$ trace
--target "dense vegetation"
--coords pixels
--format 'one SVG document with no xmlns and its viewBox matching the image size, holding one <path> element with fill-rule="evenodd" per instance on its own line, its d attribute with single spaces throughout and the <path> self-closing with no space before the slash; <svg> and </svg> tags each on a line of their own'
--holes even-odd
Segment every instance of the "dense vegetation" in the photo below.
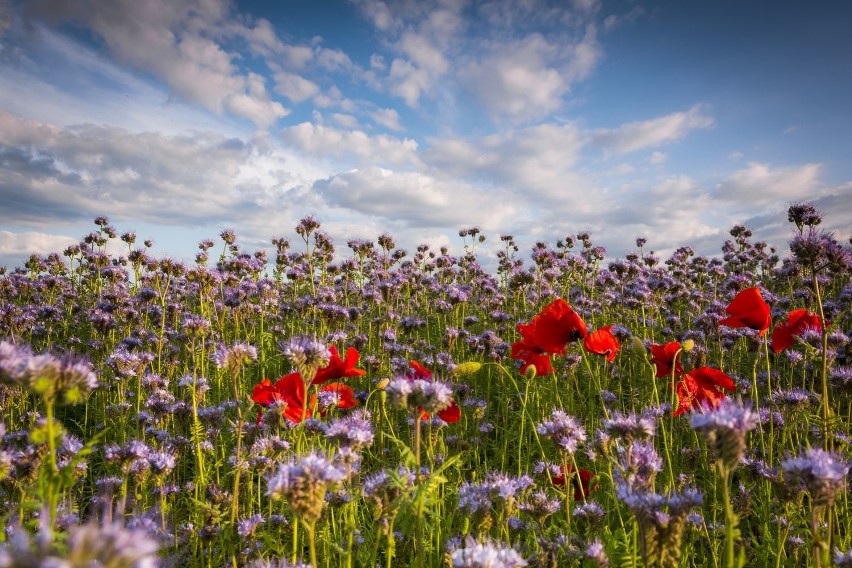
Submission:
<svg viewBox="0 0 852 568">
<path fill-rule="evenodd" d="M 852 422 L 852 351 L 849 346 L 852 252 L 819 229 L 820 215 L 809 203 L 791 206 L 791 254 L 783 259 L 742 225 L 733 228 L 719 258 L 703 258 L 684 246 L 662 263 L 641 238 L 625 259 L 609 260 L 587 233 L 535 245 L 529 260 L 521 257 L 512 236 L 502 236 L 496 274 L 481 268 L 476 248 L 487 239 L 477 228 L 461 230 L 465 252 L 459 257 L 421 245 L 414 254 L 397 248 L 391 236 L 349 241 L 344 260 L 313 217 L 298 225 L 299 247 L 275 238 L 276 258 L 241 249 L 232 230 L 222 231 L 220 254 L 212 240 L 202 242 L 194 265 L 152 255 L 130 232 L 119 236 L 107 219 L 63 255 L 33 256 L 22 268 L 0 274 L 0 524 L 0 566 L 187 566 L 285 566 L 311 562 L 318 566 L 804 566 L 852 565 L 852 518 L 847 493 Z M 128 245 L 125 257 L 106 254 L 119 239 Z"/>
</svg>

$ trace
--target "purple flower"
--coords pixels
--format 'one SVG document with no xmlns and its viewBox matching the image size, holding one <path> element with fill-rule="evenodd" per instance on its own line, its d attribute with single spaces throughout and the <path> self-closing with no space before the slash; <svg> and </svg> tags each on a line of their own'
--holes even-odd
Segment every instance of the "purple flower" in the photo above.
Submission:
<svg viewBox="0 0 852 568">
<path fill-rule="evenodd" d="M 797 493 L 802 490 L 806 490 L 811 495 L 814 505 L 831 505 L 838 494 L 846 489 L 847 481 L 850 465 L 846 459 L 835 453 L 816 448 L 810 448 L 802 455 L 784 460 L 781 464 L 784 482 L 789 489 Z"/>
<path fill-rule="evenodd" d="M 580 444 L 586 441 L 587 436 L 584 427 L 574 418 L 563 411 L 558 409 L 553 411 L 550 420 L 546 420 L 538 425 L 536 429 L 539 434 L 554 441 L 560 447 L 562 451 L 572 455 L 576 452 Z"/>
</svg>

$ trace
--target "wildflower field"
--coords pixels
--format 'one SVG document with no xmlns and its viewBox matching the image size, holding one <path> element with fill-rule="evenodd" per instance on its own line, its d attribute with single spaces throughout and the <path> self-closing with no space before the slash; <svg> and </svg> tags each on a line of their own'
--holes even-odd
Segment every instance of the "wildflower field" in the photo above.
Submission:
<svg viewBox="0 0 852 568">
<path fill-rule="evenodd" d="M 155 256 L 133 233 L 119 234 L 104 217 L 79 244 L 0 275 L 0 567 L 181 566 L 321 567 L 852 566 L 852 521 L 848 493 L 852 437 L 851 258 L 850 246 L 819 230 L 821 215 L 807 203 L 790 207 L 791 250 L 775 252 L 740 225 L 732 228 L 719 257 L 703 258 L 685 246 L 664 260 L 649 252 L 644 238 L 625 259 L 608 259 L 587 233 L 535 245 L 530 256 L 519 251 L 512 236 L 485 237 L 477 228 L 463 229 L 461 257 L 420 245 L 414 252 L 397 249 L 391 234 L 337 248 L 311 216 L 295 228 L 302 242 L 274 239 L 276 258 L 242 250 L 233 231 L 223 230 L 219 243 L 203 241 L 193 265 Z M 476 252 L 488 238 L 501 244 L 496 273 L 482 269 Z M 128 248 L 124 256 L 107 255 L 122 240 Z"/>
</svg>

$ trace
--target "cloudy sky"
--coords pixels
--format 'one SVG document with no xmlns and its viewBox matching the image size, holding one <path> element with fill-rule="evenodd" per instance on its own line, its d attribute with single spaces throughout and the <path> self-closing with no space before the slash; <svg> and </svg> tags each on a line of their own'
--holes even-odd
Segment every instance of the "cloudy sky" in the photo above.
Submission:
<svg viewBox="0 0 852 568">
<path fill-rule="evenodd" d="M 852 226 L 852 109 L 852 3 L 839 1 L 525 0 L 331 0 L 322 2 L 241 0 L 0 0 L 0 264 L 17 265 L 31 252 L 59 251 L 91 230 L 94 217 L 106 214 L 117 228 L 155 241 L 155 253 L 191 259 L 198 241 L 233 227 L 245 248 L 269 247 L 271 237 L 291 236 L 298 219 L 313 213 L 344 250 L 347 238 L 373 238 L 388 230 L 407 248 L 425 242 L 459 247 L 458 228 L 479 225 L 495 247 L 500 234 L 512 234 L 526 246 L 586 230 L 614 256 L 623 255 L 640 235 L 659 253 L 687 243 L 706 255 L 718 252 L 730 226 L 741 221 L 785 252 L 790 229 L 785 212 L 789 203 L 809 199 L 825 212 L 825 226 L 846 239 Z"/>
</svg>

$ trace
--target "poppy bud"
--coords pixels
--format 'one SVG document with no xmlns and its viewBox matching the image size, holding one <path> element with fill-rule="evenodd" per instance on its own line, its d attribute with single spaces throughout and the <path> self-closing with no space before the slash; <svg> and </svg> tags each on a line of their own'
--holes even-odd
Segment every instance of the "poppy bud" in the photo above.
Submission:
<svg viewBox="0 0 852 568">
<path fill-rule="evenodd" d="M 636 336 L 632 336 L 626 345 L 625 350 L 630 353 L 634 354 L 640 357 L 647 357 L 647 350 L 642 339 Z"/>
<path fill-rule="evenodd" d="M 531 365 L 528 365 L 526 370 L 524 374 L 524 376 L 527 380 L 531 380 L 536 377 L 537 370 L 535 366 L 536 365 L 529 364 Z"/>
<path fill-rule="evenodd" d="M 460 363 L 453 368 L 452 374 L 454 377 L 458 377 L 470 375 L 474 374 L 480 370 L 483 364 L 473 361 L 468 362 Z"/>
<path fill-rule="evenodd" d="M 384 390 L 387 385 L 389 384 L 390 380 L 389 378 L 385 378 L 380 381 L 379 382 L 376 387 L 379 390 Z"/>
<path fill-rule="evenodd" d="M 681 345 L 681 347 L 684 352 L 688 352 L 693 350 L 695 346 L 695 342 L 691 339 L 686 339 L 688 340 L 683 341 Z"/>
</svg>

